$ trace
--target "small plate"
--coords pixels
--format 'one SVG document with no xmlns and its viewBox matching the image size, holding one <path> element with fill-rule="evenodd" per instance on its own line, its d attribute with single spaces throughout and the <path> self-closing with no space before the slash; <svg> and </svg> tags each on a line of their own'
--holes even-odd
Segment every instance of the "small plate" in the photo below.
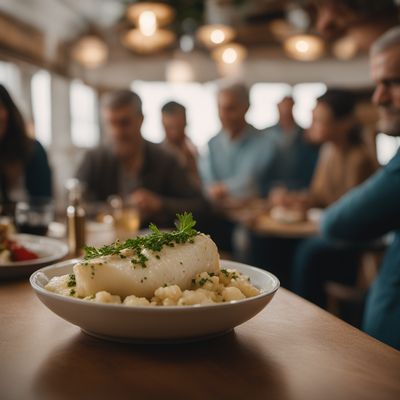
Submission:
<svg viewBox="0 0 400 400">
<path fill-rule="evenodd" d="M 47 267 L 35 272 L 30 279 L 30 283 L 41 301 L 52 311 L 62 318 L 80 327 L 84 332 L 103 339 L 124 342 L 180 342 L 200 340 L 228 332 L 258 314 L 270 301 L 279 287 L 279 280 L 269 272 L 243 264 L 225 260 L 221 260 L 221 268 L 233 268 L 250 277 L 252 283 L 262 291 L 260 295 L 242 300 L 212 305 L 178 306 L 129 306 L 114 304 L 101 304 L 64 296 L 47 291 L 44 287 L 52 277 L 73 272 L 73 265 L 80 260 L 74 259 Z"/>
<path fill-rule="evenodd" d="M 34 260 L 14 262 L 0 263 L 0 279 L 7 279 L 27 277 L 39 268 L 50 264 L 60 260 L 68 254 L 68 246 L 64 243 L 58 240 L 46 237 L 26 234 L 18 234 L 12 235 L 12 239 L 16 241 L 23 246 L 39 255 L 39 258 Z"/>
</svg>

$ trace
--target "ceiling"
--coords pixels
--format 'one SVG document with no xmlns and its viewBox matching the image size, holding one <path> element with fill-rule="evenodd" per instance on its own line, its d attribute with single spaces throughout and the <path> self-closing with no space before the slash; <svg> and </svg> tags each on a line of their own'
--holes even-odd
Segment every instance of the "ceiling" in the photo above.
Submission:
<svg viewBox="0 0 400 400">
<path fill-rule="evenodd" d="M 49 37 L 51 41 L 71 41 L 93 26 L 100 30 L 106 35 L 130 26 L 124 15 L 126 6 L 134 2 L 127 0 L 13 0 L 2 0 L 0 10 L 44 31 Z M 176 15 L 171 27 L 178 35 L 194 32 L 199 25 L 206 23 L 223 23 L 234 25 L 238 30 L 238 41 L 250 46 L 271 43 L 274 39 L 267 27 L 267 23 L 273 20 L 284 16 L 287 6 L 294 1 L 281 0 L 171 0 L 163 2 L 170 4 L 176 10 Z"/>
<path fill-rule="evenodd" d="M 289 59 L 285 56 L 280 42 L 271 32 L 269 22 L 283 19 L 289 10 L 296 10 L 296 6 L 304 5 L 311 0 L 158 0 L 172 5 L 176 12 L 175 18 L 170 27 L 178 36 L 184 34 L 193 34 L 199 26 L 205 23 L 222 23 L 233 25 L 237 32 L 237 41 L 245 45 L 249 50 L 249 55 L 246 61 L 247 75 L 250 80 L 259 81 L 263 79 L 274 81 L 290 80 L 291 82 L 320 80 L 335 79 L 342 80 L 348 77 L 349 83 L 361 84 L 368 81 L 368 71 L 365 57 L 346 64 L 327 58 L 322 60 L 311 72 L 309 66 Z M 47 56 L 50 60 L 58 59 L 57 46 L 61 43 L 71 44 L 89 30 L 94 29 L 103 36 L 111 50 L 109 62 L 105 66 L 93 71 L 75 70 L 71 74 L 83 75 L 85 79 L 99 85 L 105 83 L 116 86 L 122 86 L 134 79 L 163 80 L 167 63 L 172 59 L 181 57 L 178 42 L 170 49 L 150 57 L 141 57 L 124 48 L 120 42 L 120 34 L 132 25 L 125 17 L 126 6 L 134 2 L 127 0 L 0 0 L 0 11 L 43 31 L 47 47 Z M 192 66 L 199 81 L 207 81 L 218 77 L 214 63 L 205 49 L 197 43 L 196 49 L 187 60 Z M 330 65 L 338 70 L 344 70 L 337 76 L 331 71 L 327 73 Z M 356 73 L 345 73 L 349 68 L 353 68 Z"/>
</svg>

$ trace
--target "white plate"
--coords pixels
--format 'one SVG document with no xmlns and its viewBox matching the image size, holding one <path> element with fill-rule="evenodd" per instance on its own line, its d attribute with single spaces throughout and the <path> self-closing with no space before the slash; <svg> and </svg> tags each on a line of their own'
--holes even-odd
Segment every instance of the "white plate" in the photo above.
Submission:
<svg viewBox="0 0 400 400">
<path fill-rule="evenodd" d="M 44 268 L 34 273 L 30 279 L 30 283 L 40 299 L 49 309 L 62 318 L 80 327 L 84 332 L 103 339 L 125 342 L 177 342 L 197 340 L 222 334 L 245 322 L 257 314 L 268 304 L 279 287 L 279 280 L 272 274 L 260 269 L 231 261 L 221 260 L 221 268 L 234 268 L 250 277 L 252 283 L 262 290 L 261 294 L 254 297 L 238 301 L 213 305 L 195 306 L 137 306 L 133 307 L 115 304 L 101 304 L 64 296 L 47 291 L 44 287 L 52 277 L 70 273 L 74 264 L 79 260 L 74 259 Z"/>
<path fill-rule="evenodd" d="M 20 244 L 30 250 L 38 254 L 39 258 L 34 260 L 4 263 L 0 263 L 0 279 L 7 279 L 28 276 L 39 268 L 57 261 L 68 255 L 68 246 L 64 243 L 58 240 L 46 237 L 26 234 L 17 234 L 12 236 L 12 239 L 17 241 Z"/>
</svg>

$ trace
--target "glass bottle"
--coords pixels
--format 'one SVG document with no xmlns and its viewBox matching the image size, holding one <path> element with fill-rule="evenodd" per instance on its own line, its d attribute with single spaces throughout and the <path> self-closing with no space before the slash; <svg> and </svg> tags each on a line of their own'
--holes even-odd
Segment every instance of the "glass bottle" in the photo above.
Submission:
<svg viewBox="0 0 400 400">
<path fill-rule="evenodd" d="M 66 211 L 67 225 L 67 237 L 70 255 L 78 257 L 82 255 L 83 249 L 86 243 L 86 230 L 85 226 L 86 214 L 85 210 L 82 205 L 82 192 L 83 192 L 81 183 L 76 179 L 69 179 L 66 185 L 68 192 L 68 202 L 69 204 Z"/>
</svg>

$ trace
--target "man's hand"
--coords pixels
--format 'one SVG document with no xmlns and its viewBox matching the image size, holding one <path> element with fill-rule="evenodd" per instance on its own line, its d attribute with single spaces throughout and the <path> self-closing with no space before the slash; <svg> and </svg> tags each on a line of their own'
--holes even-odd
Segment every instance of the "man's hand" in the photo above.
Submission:
<svg viewBox="0 0 400 400">
<path fill-rule="evenodd" d="M 160 197 L 156 194 L 146 189 L 138 189 L 131 195 L 130 199 L 134 205 L 138 208 L 141 213 L 147 216 L 152 216 L 157 213 L 161 211 L 162 207 L 162 201 Z"/>
<path fill-rule="evenodd" d="M 208 195 L 212 200 L 221 200 L 226 197 L 228 196 L 229 192 L 228 193 L 228 188 L 222 183 L 216 183 L 209 185 L 207 189 Z"/>
</svg>

